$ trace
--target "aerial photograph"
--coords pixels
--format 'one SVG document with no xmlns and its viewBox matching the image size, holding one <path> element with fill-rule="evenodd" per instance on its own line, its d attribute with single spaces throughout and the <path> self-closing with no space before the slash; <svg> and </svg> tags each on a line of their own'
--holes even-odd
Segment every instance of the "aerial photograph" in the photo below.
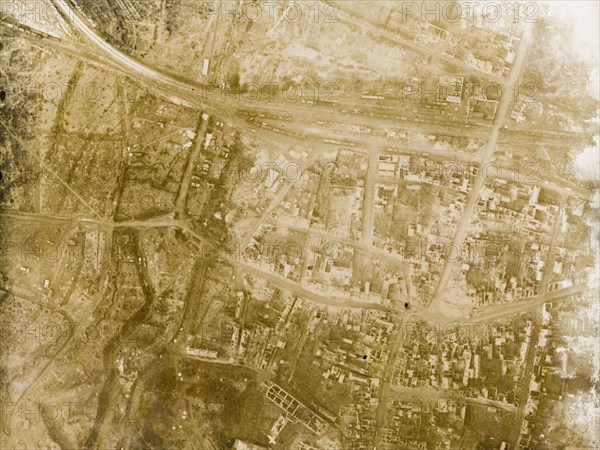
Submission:
<svg viewBox="0 0 600 450">
<path fill-rule="evenodd" d="M 600 0 L 0 0 L 0 450 L 600 450 Z"/>
</svg>

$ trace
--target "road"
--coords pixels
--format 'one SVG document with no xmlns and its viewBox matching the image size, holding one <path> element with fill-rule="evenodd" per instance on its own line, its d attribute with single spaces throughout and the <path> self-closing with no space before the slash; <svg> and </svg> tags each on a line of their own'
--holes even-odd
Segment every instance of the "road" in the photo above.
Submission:
<svg viewBox="0 0 600 450">
<path fill-rule="evenodd" d="M 581 294 L 589 286 L 582 284 L 562 289 L 543 295 L 535 296 L 529 299 L 519 300 L 503 305 L 496 305 L 483 308 L 478 314 L 474 314 L 470 319 L 459 319 L 458 322 L 484 322 L 501 319 L 529 311 L 545 303 L 557 301 L 563 301 L 569 299 L 574 295 Z"/>
<path fill-rule="evenodd" d="M 47 45 L 63 48 L 75 56 L 91 60 L 101 65 L 108 65 L 127 76 L 138 79 L 164 93 L 174 102 L 202 108 L 208 113 L 238 115 L 244 110 L 260 108 L 278 115 L 288 115 L 293 106 L 295 121 L 301 119 L 306 124 L 320 120 L 326 121 L 343 113 L 346 122 L 377 127 L 383 125 L 394 128 L 412 125 L 409 123 L 398 123 L 399 116 L 391 115 L 387 118 L 377 117 L 367 111 L 363 116 L 356 116 L 341 107 L 377 110 L 377 104 L 342 93 L 336 94 L 339 104 L 326 105 L 320 102 L 316 107 L 313 101 L 304 98 L 294 99 L 267 99 L 251 100 L 236 93 L 227 93 L 217 88 L 209 89 L 209 85 L 186 79 L 180 79 L 159 69 L 140 62 L 115 48 L 105 41 L 70 4 L 68 0 L 52 0 L 56 8 L 63 16 L 99 53 L 89 54 L 84 46 L 70 46 L 60 42 L 46 42 Z M 445 124 L 430 124 L 419 122 L 414 124 L 419 132 L 445 133 L 456 134 L 458 129 L 464 128 L 464 123 L 460 122 Z M 564 137 L 555 132 L 545 131 L 537 139 L 548 139 L 557 144 L 562 144 Z M 393 33 L 388 32 L 359 21 L 358 26 L 376 29 L 376 33 L 383 33 L 394 40 L 401 40 L 400 44 L 408 42 Z M 471 67 L 457 60 L 449 58 L 466 70 L 483 77 L 494 77 Z M 475 127 L 469 129 L 469 137 L 486 137 L 484 129 Z M 516 134 L 514 143 L 521 140 L 516 130 L 506 129 L 505 136 Z M 418 46 L 420 51 L 432 52 L 432 56 L 438 57 L 439 53 L 412 43 Z M 496 82 L 510 84 L 501 78 L 497 78 Z M 390 111 L 379 109 L 381 113 L 388 113 L 396 108 L 391 107 Z M 396 104 L 406 106 L 406 102 L 401 99 Z"/>
<path fill-rule="evenodd" d="M 365 176 L 362 218 L 362 231 L 361 235 L 363 244 L 370 247 L 373 247 L 374 223 L 375 210 L 374 212 L 376 188 L 379 164 L 379 154 L 376 152 L 370 152 L 369 155 L 367 175 Z"/>
<path fill-rule="evenodd" d="M 70 7 L 65 0 L 54 0 L 58 8 L 67 13 L 67 17 L 72 18 L 75 26 L 96 46 L 113 59 L 119 67 L 125 66 L 127 74 L 131 68 L 144 78 L 151 78 L 151 82 L 156 79 L 165 85 L 187 93 L 186 98 L 198 103 L 198 96 L 194 88 L 187 83 L 183 83 L 148 67 L 140 63 L 115 49 L 98 36 L 78 15 L 73 13 Z M 495 143 L 498 138 L 500 119 L 497 114 L 496 125 L 492 134 L 493 139 L 488 142 L 483 160 L 489 160 L 495 148 Z M 291 184 L 282 188 L 263 216 L 267 216 L 281 201 L 292 187 Z M 465 213 L 457 234 L 457 241 L 462 241 L 472 214 Z M 170 226 L 171 224 L 155 222 L 156 223 L 146 222 L 142 223 L 137 222 L 126 225 L 133 226 Z M 446 284 L 449 274 L 447 264 L 438 288 L 438 294 Z M 503 111 L 505 117 L 510 97 L 504 95 L 502 104 L 503 108 L 499 108 L 499 112 Z M 479 191 L 476 195 L 471 195 L 470 209 L 474 209 Z M 477 185 L 480 191 L 483 181 L 480 176 Z M 517 70 L 513 70 L 511 80 L 516 79 Z M 315 113 L 315 108 L 308 108 L 306 112 Z M 517 62 L 522 62 L 522 58 L 517 58 Z M 269 104 L 270 109 L 275 105 Z M 365 226 L 365 230 L 371 228 Z M 258 220 L 257 225 L 262 222 Z"/>
<path fill-rule="evenodd" d="M 29 302 L 41 308 L 50 310 L 61 315 L 65 322 L 69 324 L 65 340 L 61 343 L 57 350 L 45 363 L 38 373 L 34 377 L 29 384 L 23 387 L 14 404 L 14 411 L 19 410 L 21 404 L 26 398 L 27 393 L 36 385 L 49 370 L 57 359 L 66 352 L 73 340 L 73 337 L 77 328 L 76 323 L 70 315 L 62 309 L 48 302 L 43 302 L 31 297 L 29 293 L 16 287 L 14 287 L 9 290 L 0 289 L 0 291 L 6 292 L 15 297 Z M 59 345 L 58 339 L 55 345 Z M 19 339 L 24 336 L 18 336 Z"/>
<path fill-rule="evenodd" d="M 348 300 L 344 298 L 338 298 L 331 296 L 320 295 L 305 289 L 297 283 L 277 274 L 268 271 L 264 269 L 237 261 L 232 262 L 237 266 L 240 271 L 245 272 L 264 279 L 277 286 L 295 295 L 316 303 L 335 307 L 357 309 L 371 309 L 389 312 L 391 309 L 378 303 L 365 302 Z"/>
<path fill-rule="evenodd" d="M 455 68 L 459 68 L 467 74 L 471 74 L 484 79 L 503 85 L 506 81 L 501 77 L 493 74 L 473 67 L 462 61 L 451 56 L 433 49 L 424 45 L 421 45 L 414 41 L 408 40 L 389 30 L 354 17 L 338 8 L 337 7 L 338 16 L 348 23 L 368 31 L 375 36 L 382 37 L 393 42 L 422 54 L 428 55 L 436 59 L 444 62 Z M 328 3 L 326 0 L 322 3 Z"/>
<path fill-rule="evenodd" d="M 561 232 L 562 224 L 566 214 L 565 208 L 565 198 L 563 197 L 560 202 L 560 206 L 557 212 L 553 226 L 551 238 L 543 271 L 539 295 L 543 298 L 548 291 L 549 283 L 552 274 L 557 245 Z"/>
<path fill-rule="evenodd" d="M 488 178 L 505 180 L 511 182 L 519 182 L 526 184 L 537 185 L 551 192 L 564 196 L 576 197 L 585 201 L 590 201 L 592 197 L 591 193 L 578 186 L 574 183 L 559 178 L 547 173 L 542 174 L 538 173 L 531 174 L 531 176 L 521 173 L 514 169 L 510 168 L 503 168 L 500 164 L 498 170 L 490 170 L 490 176 Z"/>
<path fill-rule="evenodd" d="M 196 163 L 198 159 L 203 145 L 208 127 L 208 118 L 202 112 L 200 115 L 198 127 L 195 131 L 196 135 L 194 139 L 193 148 L 188 157 L 184 174 L 180 183 L 179 190 L 177 194 L 175 209 L 175 217 L 177 218 L 185 216 L 185 208 L 187 196 Z"/>
<path fill-rule="evenodd" d="M 269 203 L 262 214 L 249 230 L 242 236 L 241 243 L 245 245 L 249 243 L 260 227 L 269 217 L 274 210 L 279 206 L 291 190 L 295 187 L 296 181 L 291 179 L 286 178 L 273 199 Z M 306 173 L 307 169 L 317 162 L 325 150 L 322 145 L 318 150 L 313 151 L 308 158 L 304 159 L 300 164 L 300 168 L 299 173 L 303 174 Z"/>
<path fill-rule="evenodd" d="M 267 223 L 308 235 L 315 236 L 331 242 L 333 242 L 359 250 L 370 255 L 374 256 L 391 265 L 406 268 L 407 266 L 406 262 L 398 257 L 372 245 L 365 244 L 364 242 L 358 242 L 345 238 L 333 235 L 330 234 L 324 231 L 312 228 L 306 228 L 297 226 L 278 219 L 268 219 Z"/>
<path fill-rule="evenodd" d="M 366 302 L 348 301 L 344 299 L 322 296 L 306 290 L 297 283 L 257 267 L 236 261 L 235 263 L 240 270 L 247 272 L 268 280 L 272 283 L 314 302 L 339 307 L 375 309 L 389 311 L 389 307 L 379 304 Z M 170 218 L 161 218 L 156 220 L 138 221 L 130 221 L 115 223 L 110 227 L 119 228 L 155 228 L 170 227 L 177 228 L 197 239 L 200 245 L 205 240 L 182 221 Z M 345 244 L 357 247 L 366 252 L 373 252 L 377 256 L 383 259 L 387 259 L 392 265 L 400 263 L 396 258 L 382 250 L 352 242 L 342 240 Z M 305 233 L 312 233 L 312 230 L 291 226 L 282 222 L 271 220 L 269 222 Z M 29 219 L 36 219 L 41 215 L 30 213 L 18 213 L 12 215 Z M 314 229 L 315 234 L 337 242 L 340 239 Z M 64 217 L 55 218 L 49 216 L 49 220 L 57 220 L 61 223 L 73 221 Z M 45 220 L 46 216 L 42 215 L 40 220 Z"/>
<path fill-rule="evenodd" d="M 0 209 L 0 215 L 4 217 L 27 220 L 31 222 L 38 222 L 48 224 L 80 223 L 97 225 L 102 227 L 110 223 L 106 220 L 86 217 L 77 215 L 69 216 L 53 215 L 41 213 L 33 213 L 16 210 L 6 209 Z"/>
<path fill-rule="evenodd" d="M 230 366 L 234 367 L 247 369 L 254 372 L 258 374 L 262 374 L 264 377 L 268 377 L 268 373 L 257 368 L 240 363 L 236 361 L 232 361 L 222 358 L 211 358 L 198 356 L 190 354 L 183 352 L 174 352 L 170 355 L 174 358 L 186 359 L 190 359 L 204 363 Z"/>
<path fill-rule="evenodd" d="M 440 400 L 446 399 L 451 400 L 463 401 L 467 403 L 493 407 L 505 410 L 511 412 L 516 412 L 517 409 L 515 405 L 505 402 L 485 398 L 473 397 L 469 397 L 450 391 L 441 390 L 428 387 L 405 387 L 391 386 L 390 391 L 394 393 L 396 398 L 400 398 L 407 401 L 431 402 L 434 403 Z"/>
<path fill-rule="evenodd" d="M 183 102 L 217 114 L 230 113 L 232 117 L 239 114 L 243 108 L 255 109 L 258 104 L 247 101 L 219 104 L 218 100 L 207 101 L 202 97 L 201 86 L 177 79 L 120 52 L 105 41 L 72 9 L 67 0 L 52 0 L 59 10 L 64 11 L 74 27 L 105 56 L 94 59 L 101 65 L 116 68 L 124 74 L 131 75 Z M 359 137 L 350 132 L 338 131 L 335 138 L 356 142 L 358 149 L 369 155 L 369 165 L 364 187 L 362 237 L 360 244 L 319 230 L 301 228 L 270 218 L 271 214 L 295 185 L 289 181 L 282 187 L 253 227 L 247 238 L 251 238 L 261 224 L 267 222 L 349 246 L 393 264 L 405 264 L 399 258 L 373 246 L 374 213 L 373 208 L 377 179 L 378 157 L 382 150 L 395 144 L 377 135 Z M 175 218 L 159 218 L 155 220 L 122 222 L 117 224 L 102 218 L 68 217 L 26 213 L 15 211 L 2 212 L 5 216 L 39 221 L 43 223 L 88 223 L 107 227 L 111 230 L 115 227 L 177 227 L 202 240 L 182 219 L 188 190 L 194 167 L 202 147 L 208 124 L 208 120 L 202 120 L 197 131 L 195 144 L 189 156 L 176 201 Z M 584 290 L 585 286 L 577 286 L 550 293 L 546 292 L 559 226 L 555 225 L 540 295 L 531 299 L 486 308 L 467 320 L 471 322 L 482 322 L 501 319 L 540 307 L 544 302 L 564 300 Z M 532 30 L 526 30 L 509 80 L 504 80 L 473 68 L 455 59 L 402 38 L 392 33 L 346 15 L 345 20 L 370 32 L 436 58 L 484 78 L 500 82 L 506 89 L 518 81 Z M 299 284 L 266 270 L 237 261 L 235 265 L 239 270 L 262 278 L 298 296 L 319 304 L 347 308 L 373 309 L 391 311 L 381 304 L 354 301 L 322 295 L 306 290 Z M 413 151 L 419 154 L 428 154 L 451 160 L 486 163 L 491 162 L 502 133 L 508 133 L 502 127 L 508 114 L 511 99 L 505 88 L 483 153 L 474 156 L 461 152 L 421 148 L 410 150 L 401 145 L 403 151 Z M 377 413 L 376 444 L 380 441 L 386 413 L 386 400 L 393 389 L 390 385 L 395 361 L 402 337 L 397 331 L 385 368 Z M 296 104 L 294 125 L 303 130 L 314 129 L 315 120 L 330 119 L 333 113 L 341 114 L 338 106 L 318 107 Z M 479 171 L 454 240 L 458 245 L 462 243 L 470 225 L 485 179 L 485 171 Z M 397 118 L 382 119 L 343 113 L 347 123 L 367 125 L 374 127 L 399 127 Z M 191 308 L 187 313 L 185 331 L 191 333 L 195 331 L 201 312 L 207 306 L 197 304 L 200 283 L 193 291 L 189 303 Z M 321 142 L 329 131 L 319 130 L 307 135 L 306 142 L 320 144 L 303 163 L 304 170 L 319 158 L 326 146 Z M 565 195 L 588 195 L 561 184 L 561 180 L 549 178 L 541 181 L 547 188 Z M 441 300 L 451 273 L 452 264 L 446 264 L 431 306 Z M 289 112 L 290 104 L 272 102 L 259 107 L 281 114 Z M 512 406 L 486 399 L 466 399 L 468 402 L 514 410 Z M 401 128 L 422 132 L 428 128 L 420 124 L 402 123 Z M 66 342 L 38 376 L 36 380 L 47 371 L 56 357 L 64 352 Z M 531 372 L 532 353 L 530 352 L 524 378 L 529 379 Z M 413 317 L 431 317 L 428 310 L 415 310 Z M 233 365 L 230 361 L 208 359 L 209 363 Z M 364 107 L 367 102 L 353 102 L 349 99 L 349 104 Z M 428 127 L 433 133 L 443 128 L 437 125 Z M 473 131 L 473 135 L 484 135 L 481 128 Z M 398 331 L 402 322 L 398 313 L 396 321 Z M 202 271 L 198 270 L 196 281 L 203 279 Z M 246 126 L 245 119 L 232 119 Z M 73 54 L 81 54 L 80 49 L 74 47 Z M 33 383 L 20 395 L 20 401 Z"/>
<path fill-rule="evenodd" d="M 378 399 L 379 403 L 376 413 L 376 425 L 374 441 L 374 448 L 378 448 L 382 437 L 382 433 L 385 425 L 385 421 L 387 410 L 387 401 L 390 397 L 389 393 L 391 388 L 391 382 L 394 371 L 397 355 L 402 343 L 403 334 L 402 329 L 402 319 L 401 314 L 397 313 L 395 321 L 394 334 L 391 339 L 392 343 L 381 382 L 380 390 Z M 412 316 L 406 321 L 410 322 L 414 316 Z"/>
<path fill-rule="evenodd" d="M 42 168 L 48 172 L 61 184 L 80 202 L 88 208 L 100 221 L 104 220 L 99 212 L 87 202 L 67 183 L 50 167 L 45 162 L 36 152 L 30 152 L 29 154 L 37 160 L 41 168 Z M 24 149 L 28 147 L 17 134 L 3 122 L 0 120 L 0 124 L 15 141 Z"/>
<path fill-rule="evenodd" d="M 509 80 L 503 83 L 502 96 L 494 120 L 493 126 L 481 160 L 484 165 L 491 161 L 496 150 L 499 135 L 509 111 L 512 98 L 510 87 L 515 85 L 519 81 L 530 42 L 533 29 L 532 24 L 526 24 L 524 31 L 510 75 Z M 453 242 L 456 248 L 461 248 L 465 237 L 474 215 L 475 209 L 486 180 L 485 170 L 480 170 L 475 177 L 471 194 L 468 198 L 458 227 Z M 430 305 L 435 309 L 443 299 L 449 279 L 455 266 L 453 258 L 448 258 L 444 267 L 437 287 Z"/>
<path fill-rule="evenodd" d="M 339 92 L 339 103 L 330 105 L 322 103 L 315 104 L 313 100 L 301 98 L 292 101 L 287 99 L 249 100 L 238 93 L 227 92 L 216 89 L 208 89 L 208 85 L 188 80 L 180 80 L 146 64 L 142 65 L 133 58 L 123 55 L 126 63 L 131 60 L 135 62 L 133 70 L 120 59 L 114 59 L 120 52 L 113 48 L 110 54 L 90 53 L 82 43 L 68 43 L 55 39 L 46 39 L 23 32 L 22 37 L 35 43 L 67 54 L 77 59 L 110 71 L 115 71 L 149 86 L 173 102 L 191 107 L 199 107 L 213 114 L 222 114 L 229 121 L 244 129 L 248 127 L 244 116 L 248 110 L 259 112 L 266 111 L 278 115 L 287 115 L 293 105 L 294 121 L 306 129 L 317 121 L 327 122 L 333 117 L 344 116 L 344 123 L 371 127 L 374 131 L 382 127 L 424 134 L 446 134 L 454 136 L 465 136 L 465 130 L 470 138 L 483 138 L 487 136 L 486 127 L 470 126 L 466 131 L 462 122 L 438 123 L 429 123 L 415 118 L 404 109 L 398 109 L 399 104 L 406 108 L 405 101 L 398 99 L 389 106 L 384 106 L 377 102 L 367 101 Z M 536 134 L 536 142 L 548 145 L 564 145 L 564 134 L 546 130 Z M 517 130 L 506 129 L 500 142 L 507 145 L 525 145 L 532 139 L 528 134 L 524 140 Z M 383 150 L 391 146 L 398 145 L 385 140 L 380 142 Z M 452 159 L 457 155 L 457 151 L 450 151 L 445 154 L 438 154 Z M 259 130 L 267 133 L 271 139 L 279 135 L 268 130 Z M 321 139 L 332 136 L 320 132 L 316 138 Z M 153 79 L 150 75 L 155 73 L 160 74 L 160 80 Z M 378 136 L 369 136 L 370 143 Z M 470 159 L 470 155 L 466 154 L 462 159 Z M 587 134 L 579 137 L 588 140 Z M 99 50 L 110 45 L 106 43 Z M 97 36 L 92 45 L 101 37 Z M 93 29 L 85 31 L 94 33 Z M 140 71 L 141 66 L 146 70 Z"/>
<path fill-rule="evenodd" d="M 520 378 L 519 406 L 516 413 L 515 422 L 516 426 L 511 430 L 510 442 L 511 448 L 518 449 L 518 444 L 520 440 L 522 426 L 525 415 L 525 408 L 529 399 L 530 391 L 530 384 L 533 373 L 534 363 L 535 358 L 541 330 L 539 320 L 534 320 L 534 329 L 528 345 L 524 370 Z"/>
<path fill-rule="evenodd" d="M 579 284 L 571 287 L 561 289 L 541 295 L 537 295 L 529 298 L 517 299 L 510 303 L 497 305 L 486 306 L 482 308 L 476 313 L 469 316 L 455 317 L 450 318 L 428 308 L 424 308 L 412 307 L 412 313 L 415 318 L 432 324 L 448 325 L 457 324 L 472 324 L 496 321 L 501 320 L 534 310 L 545 303 L 565 301 L 570 299 L 574 296 L 582 293 L 588 288 L 587 284 Z"/>
<path fill-rule="evenodd" d="M 71 24 L 97 48 L 103 53 L 122 65 L 139 74 L 157 81 L 163 84 L 172 86 L 184 90 L 188 90 L 188 85 L 180 82 L 171 77 L 140 63 L 135 59 L 118 50 L 108 43 L 93 30 L 86 20 L 81 18 L 77 9 L 70 4 L 67 0 L 51 0 L 54 5 L 66 21 Z"/>
</svg>

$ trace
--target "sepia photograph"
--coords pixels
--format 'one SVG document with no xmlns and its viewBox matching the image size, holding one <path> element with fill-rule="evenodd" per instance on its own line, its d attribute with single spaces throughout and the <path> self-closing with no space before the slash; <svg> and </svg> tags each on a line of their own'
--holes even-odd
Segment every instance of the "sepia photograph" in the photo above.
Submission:
<svg viewBox="0 0 600 450">
<path fill-rule="evenodd" d="M 0 450 L 600 450 L 600 0 L 0 0 Z"/>
</svg>

